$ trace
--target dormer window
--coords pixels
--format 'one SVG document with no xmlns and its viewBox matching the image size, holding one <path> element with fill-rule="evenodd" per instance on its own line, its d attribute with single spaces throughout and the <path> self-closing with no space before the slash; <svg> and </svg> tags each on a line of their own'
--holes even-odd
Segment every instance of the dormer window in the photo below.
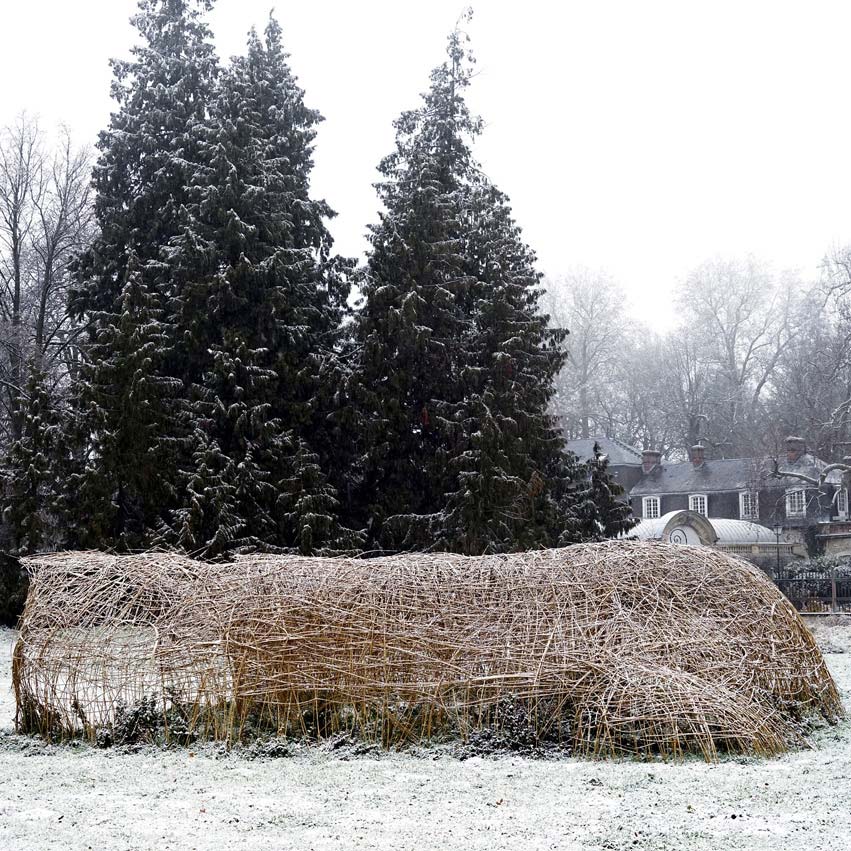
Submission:
<svg viewBox="0 0 851 851">
<path fill-rule="evenodd" d="M 689 497 L 689 510 L 703 516 L 708 516 L 707 508 L 708 504 L 707 496 L 704 494 L 691 494 Z"/>
<path fill-rule="evenodd" d="M 743 491 L 739 493 L 740 513 L 740 519 L 745 520 L 759 520 L 759 504 L 758 493 L 753 491 Z"/>
<path fill-rule="evenodd" d="M 656 519 L 660 517 L 660 501 L 659 497 L 652 496 L 643 498 L 643 511 L 642 511 L 644 519 Z"/>
<path fill-rule="evenodd" d="M 806 492 L 802 489 L 793 489 L 786 492 L 786 516 L 789 518 L 800 518 L 806 516 Z"/>
</svg>

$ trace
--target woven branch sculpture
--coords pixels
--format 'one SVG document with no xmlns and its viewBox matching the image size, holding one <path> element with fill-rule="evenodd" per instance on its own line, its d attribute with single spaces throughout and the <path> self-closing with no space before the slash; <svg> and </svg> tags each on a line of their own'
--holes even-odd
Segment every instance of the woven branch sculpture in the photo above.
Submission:
<svg viewBox="0 0 851 851">
<path fill-rule="evenodd" d="M 711 760 L 721 751 L 771 755 L 802 743 L 800 720 L 813 715 L 835 721 L 844 710 L 819 650 L 793 607 L 758 569 L 711 549 L 642 542 L 615 542 L 512 555 L 471 558 L 447 554 L 418 554 L 363 560 L 265 556 L 243 557 L 231 564 L 205 564 L 165 552 L 121 557 L 97 553 L 66 553 L 30 558 L 31 584 L 13 664 L 18 729 L 58 736 L 86 735 L 93 739 L 143 715 L 154 717 L 165 740 L 213 739 L 234 742 L 262 734 L 323 738 L 343 731 L 390 747 L 447 736 L 464 737 L 523 718 L 536 741 L 558 741 L 578 753 L 593 755 L 698 753 Z"/>
</svg>

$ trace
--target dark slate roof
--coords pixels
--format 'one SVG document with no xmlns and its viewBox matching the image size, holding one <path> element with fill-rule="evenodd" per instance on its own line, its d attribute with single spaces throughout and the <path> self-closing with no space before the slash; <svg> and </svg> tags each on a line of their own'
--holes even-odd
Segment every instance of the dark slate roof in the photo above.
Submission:
<svg viewBox="0 0 851 851">
<path fill-rule="evenodd" d="M 610 465 L 621 466 L 630 465 L 637 466 L 641 464 L 642 456 L 641 451 L 615 438 L 603 437 L 594 437 L 596 438 L 568 440 L 565 446 L 583 460 L 589 460 L 593 458 L 594 443 L 598 444 L 601 450 L 608 458 Z"/>
<path fill-rule="evenodd" d="M 755 486 L 759 489 L 779 489 L 795 487 L 813 487 L 807 483 L 790 477 L 774 478 L 769 475 L 774 464 L 768 459 L 724 459 L 720 460 L 709 460 L 696 469 L 691 462 L 668 463 L 664 461 L 650 473 L 643 476 L 631 490 L 630 495 L 685 493 L 701 493 L 746 490 Z M 795 464 L 779 463 L 780 470 L 802 473 L 816 479 L 826 463 L 807 453 Z"/>
</svg>

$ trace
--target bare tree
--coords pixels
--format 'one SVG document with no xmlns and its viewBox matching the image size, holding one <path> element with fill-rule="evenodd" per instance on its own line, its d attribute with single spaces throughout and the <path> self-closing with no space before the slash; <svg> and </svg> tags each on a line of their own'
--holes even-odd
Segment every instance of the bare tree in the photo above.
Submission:
<svg viewBox="0 0 851 851">
<path fill-rule="evenodd" d="M 554 409 L 570 436 L 586 438 L 600 432 L 611 434 L 616 426 L 609 405 L 622 363 L 629 326 L 628 319 L 624 311 L 624 295 L 620 288 L 606 273 L 577 267 L 561 277 L 546 281 L 544 306 L 555 326 L 566 328 L 570 332 L 567 340 L 568 360 L 557 381 Z"/>
<path fill-rule="evenodd" d="M 39 174 L 41 188 L 34 196 L 36 223 L 32 245 L 33 266 L 37 277 L 35 291 L 36 297 L 32 319 L 35 356 L 53 362 L 67 359 L 67 343 L 69 339 L 68 289 L 70 283 L 69 264 L 91 240 L 94 229 L 91 190 L 91 160 L 88 150 L 74 148 L 68 132 L 63 128 L 60 135 L 60 143 L 51 163 Z"/>
<path fill-rule="evenodd" d="M 745 260 L 715 260 L 705 263 L 689 275 L 679 293 L 679 302 L 686 320 L 681 333 L 687 335 L 695 356 L 704 364 L 704 380 L 707 385 L 703 410 L 695 411 L 703 421 L 702 429 L 689 428 L 688 440 L 701 436 L 720 455 L 750 455 L 759 450 L 765 441 L 766 415 L 765 405 L 782 356 L 795 338 L 793 307 L 802 286 L 793 276 L 773 276 L 766 267 L 749 258 Z"/>
<path fill-rule="evenodd" d="M 34 217 L 33 193 L 38 181 L 36 176 L 41 168 L 41 154 L 38 127 L 22 115 L 14 125 L 6 128 L 0 141 L 0 284 L 2 291 L 0 302 L 0 320 L 3 326 L 3 361 L 0 373 L 5 430 L 8 439 L 13 440 L 20 436 L 20 419 L 15 405 L 24 383 L 25 331 L 24 327 L 25 303 L 32 284 L 28 252 Z"/>
<path fill-rule="evenodd" d="M 713 376 L 713 368 L 703 344 L 693 327 L 686 326 L 671 332 L 666 336 L 661 352 L 661 381 L 666 391 L 659 400 L 657 416 L 665 425 L 664 431 L 668 442 L 658 446 L 665 454 L 686 457 L 690 447 L 699 442 L 704 436 L 711 406 L 710 398 Z"/>
<path fill-rule="evenodd" d="M 825 457 L 842 457 L 851 446 L 851 245 L 830 249 L 822 265 L 822 279 L 804 304 L 800 323 L 802 330 L 788 356 L 784 358 L 782 391 L 789 401 L 785 408 L 786 418 L 792 422 L 791 431 L 805 434 Z"/>
<path fill-rule="evenodd" d="M 706 348 L 700 341 L 705 335 L 696 335 L 693 326 L 661 335 L 628 316 L 624 293 L 606 274 L 581 268 L 547 282 L 547 308 L 555 324 L 568 329 L 568 361 L 558 380 L 554 407 L 570 437 L 586 437 L 601 433 L 622 439 L 630 444 L 658 449 L 668 456 L 682 456 L 704 431 L 713 371 Z"/>
<path fill-rule="evenodd" d="M 787 434 L 802 434 L 819 457 L 836 458 L 846 454 L 850 436 L 848 410 L 851 397 L 851 321 L 835 308 L 833 301 L 823 301 L 821 289 L 817 289 L 806 297 L 798 307 L 795 323 L 797 332 L 780 359 L 774 382 L 774 391 L 771 406 L 771 421 L 775 428 L 774 441 L 779 447 Z"/>
<path fill-rule="evenodd" d="M 600 432 L 637 445 L 659 449 L 668 457 L 686 457 L 691 446 L 701 441 L 715 457 L 760 456 L 783 437 L 794 418 L 778 416 L 778 400 L 789 393 L 793 356 L 814 357 L 816 353 L 802 348 L 813 306 L 801 308 L 804 287 L 793 274 L 777 275 L 750 258 L 743 260 L 714 259 L 692 271 L 677 294 L 682 320 L 680 327 L 661 336 L 628 316 L 622 291 L 606 275 L 581 269 L 547 282 L 546 306 L 555 324 L 569 329 L 569 361 L 559 378 L 554 407 L 570 437 L 587 437 Z M 818 367 L 826 372 L 820 388 L 833 387 L 833 393 L 825 395 L 837 408 L 845 398 L 851 425 L 851 385 L 838 380 L 848 359 L 851 321 L 846 339 L 837 334 L 838 320 L 824 341 Z M 799 368 L 794 373 L 801 382 L 802 409 L 814 410 L 816 406 L 803 402 L 804 390 L 816 391 Z"/>
<path fill-rule="evenodd" d="M 48 153 L 48 141 L 35 120 L 25 115 L 0 132 L 0 448 L 21 437 L 21 406 L 29 365 L 35 365 L 49 376 L 53 385 L 61 384 L 66 376 L 74 333 L 67 310 L 70 262 L 92 236 L 93 224 L 90 183 L 91 164 L 88 151 L 75 148 L 67 131 L 61 129 L 54 152 Z"/>
<path fill-rule="evenodd" d="M 847 301 L 851 294 L 851 246 L 833 246 L 826 254 L 822 262 L 822 278 L 820 282 L 819 291 L 823 298 L 824 305 L 831 301 L 837 304 Z"/>
</svg>

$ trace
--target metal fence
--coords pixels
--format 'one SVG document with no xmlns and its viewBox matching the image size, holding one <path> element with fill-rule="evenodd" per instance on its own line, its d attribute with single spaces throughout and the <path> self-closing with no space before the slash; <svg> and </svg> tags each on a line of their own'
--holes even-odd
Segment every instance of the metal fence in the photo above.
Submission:
<svg viewBox="0 0 851 851">
<path fill-rule="evenodd" d="M 795 607 L 802 611 L 851 612 L 851 578 L 846 574 L 837 575 L 836 571 L 826 569 L 800 572 L 785 572 L 775 579 L 776 584 Z"/>
</svg>

